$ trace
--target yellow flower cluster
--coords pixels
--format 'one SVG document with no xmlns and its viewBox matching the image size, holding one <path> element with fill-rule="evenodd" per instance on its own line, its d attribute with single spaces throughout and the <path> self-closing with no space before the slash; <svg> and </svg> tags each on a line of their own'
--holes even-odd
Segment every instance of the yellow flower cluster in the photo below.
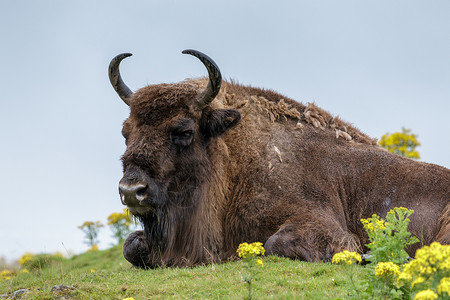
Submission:
<svg viewBox="0 0 450 300">
<path fill-rule="evenodd" d="M 3 280 L 11 280 L 11 278 L 17 275 L 17 273 L 15 271 L 7 270 L 5 269 L 0 272 L 0 281 Z M 27 274 L 30 272 L 26 269 L 21 269 L 18 274 L 22 274 Z"/>
<path fill-rule="evenodd" d="M 63 258 L 64 256 L 62 252 L 58 251 L 56 251 L 53 255 L 57 257 Z"/>
<path fill-rule="evenodd" d="M 124 220 L 127 227 L 131 224 L 131 219 L 129 211 L 125 208 L 122 213 L 116 213 L 116 212 L 109 215 L 107 219 L 108 221 L 108 225 L 116 224 Z"/>
<path fill-rule="evenodd" d="M 433 274 L 437 272 L 441 272 L 445 274 L 449 274 L 450 270 L 450 245 L 442 245 L 438 242 L 434 242 L 429 246 L 425 246 L 420 249 L 416 251 L 415 259 L 405 265 L 404 269 L 400 277 L 403 279 L 411 280 L 417 277 L 423 277 L 427 278 Z"/>
<path fill-rule="evenodd" d="M 411 287 L 413 287 L 418 284 L 425 282 L 425 278 L 423 277 L 419 277 L 421 276 L 417 277 L 413 282 L 412 280 Z M 403 279 L 403 277 L 399 277 L 399 280 Z"/>
<path fill-rule="evenodd" d="M 396 132 L 392 134 L 387 134 L 383 135 L 379 143 L 382 147 L 386 149 L 390 152 L 406 157 L 419 160 L 420 156 L 417 150 L 415 150 L 416 147 L 422 145 L 418 141 L 416 135 L 411 133 L 410 134 L 411 130 L 402 128 L 402 132 Z"/>
<path fill-rule="evenodd" d="M 386 229 L 386 227 L 387 223 L 384 220 L 380 219 L 378 215 L 374 214 L 373 213 L 372 218 L 363 219 L 359 220 L 363 223 L 364 229 L 368 232 L 373 232 L 377 229 L 384 230 L 382 229 Z"/>
<path fill-rule="evenodd" d="M 429 289 L 418 292 L 414 297 L 413 300 L 431 300 L 438 299 L 438 295 L 433 291 Z"/>
<path fill-rule="evenodd" d="M 14 277 L 15 273 L 12 271 L 8 270 L 4 270 L 0 272 L 0 280 L 10 280 L 13 275 Z"/>
<path fill-rule="evenodd" d="M 395 215 L 396 211 L 398 214 L 402 213 L 407 214 L 405 213 L 409 213 L 413 214 L 414 212 L 414 210 L 413 209 L 409 209 L 404 207 L 395 207 L 395 208 L 393 211 L 392 209 L 386 214 L 391 214 Z"/>
<path fill-rule="evenodd" d="M 87 250 L 89 252 L 94 251 L 98 251 L 99 249 L 98 245 L 97 244 L 93 244 L 95 245 L 91 245 L 93 246 Z"/>
<path fill-rule="evenodd" d="M 344 250 L 344 251 L 334 254 L 334 256 L 332 258 L 332 263 L 336 264 L 340 264 L 341 263 L 350 265 L 354 263 L 355 262 L 361 262 L 362 260 L 361 255 L 355 252 L 351 252 L 347 250 Z"/>
<path fill-rule="evenodd" d="M 448 295 L 446 296 L 450 296 L 450 277 L 444 277 L 440 282 L 440 283 L 437 288 L 439 294 L 447 293 Z"/>
<path fill-rule="evenodd" d="M 88 227 L 94 225 L 94 222 L 90 221 L 86 221 L 81 225 L 77 227 L 79 228 Z"/>
<path fill-rule="evenodd" d="M 255 265 L 258 266 L 263 267 L 264 265 L 262 260 L 260 259 L 258 259 L 255 261 Z"/>
<path fill-rule="evenodd" d="M 400 273 L 400 267 L 392 262 L 379 262 L 375 268 L 375 276 L 380 277 L 386 277 L 393 274 L 393 275 L 398 276 Z"/>
<path fill-rule="evenodd" d="M 241 243 L 238 248 L 237 250 L 238 256 L 245 259 L 246 258 L 254 257 L 258 255 L 264 255 L 265 251 L 264 247 L 263 247 L 261 242 L 255 242 L 251 244 L 245 243 Z"/>
<path fill-rule="evenodd" d="M 18 263 L 22 266 L 27 262 L 32 260 L 34 255 L 31 253 L 26 253 L 19 259 Z"/>
<path fill-rule="evenodd" d="M 96 221 L 95 223 L 91 221 L 86 221 L 81 225 L 77 227 L 81 229 L 84 228 L 95 227 L 99 228 L 104 226 L 100 221 Z"/>
<path fill-rule="evenodd" d="M 403 220 L 403 219 L 409 222 L 411 220 L 406 216 L 408 216 L 414 213 L 414 210 L 405 208 L 406 207 L 395 207 L 392 211 L 392 208 L 387 214 L 386 219 L 391 219 L 395 218 Z"/>
<path fill-rule="evenodd" d="M 425 246 L 416 251 L 415 259 L 405 265 L 398 279 L 399 282 L 406 281 L 411 282 L 411 287 L 424 283 L 429 287 L 435 282 L 440 282 L 437 289 L 439 295 L 446 293 L 450 295 L 450 277 L 447 276 L 450 274 L 450 245 L 442 245 L 434 241 L 430 246 Z M 423 298 L 426 297 L 432 297 L 432 293 L 436 293 L 431 290 L 426 290 L 417 293 L 415 298 L 420 296 L 421 297 L 416 299 L 435 299 L 439 296 L 436 294 L 436 298 Z"/>
</svg>

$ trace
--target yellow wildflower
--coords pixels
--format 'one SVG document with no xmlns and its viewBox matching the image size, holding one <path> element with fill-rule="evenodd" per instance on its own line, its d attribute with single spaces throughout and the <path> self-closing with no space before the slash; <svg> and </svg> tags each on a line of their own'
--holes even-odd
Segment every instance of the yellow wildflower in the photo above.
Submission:
<svg viewBox="0 0 450 300">
<path fill-rule="evenodd" d="M 450 277 L 443 277 L 445 278 L 441 279 L 440 283 L 437 288 L 438 293 L 440 294 L 447 293 L 450 297 Z"/>
<path fill-rule="evenodd" d="M 375 268 L 375 276 L 380 277 L 384 277 L 388 276 L 392 274 L 398 276 L 400 273 L 400 267 L 392 262 L 379 262 Z"/>
<path fill-rule="evenodd" d="M 127 227 L 131 224 L 131 217 L 129 212 L 128 209 L 125 208 L 122 213 L 119 213 L 115 212 L 109 215 L 107 219 L 108 221 L 108 225 L 110 225 L 118 223 L 124 220 Z"/>
<path fill-rule="evenodd" d="M 58 251 L 54 253 L 54 256 L 62 258 L 65 257 L 62 255 L 64 254 Z"/>
<path fill-rule="evenodd" d="M 430 289 L 429 289 L 418 292 L 414 297 L 414 300 L 430 300 L 437 299 L 438 297 L 438 296 L 435 292 Z"/>
<path fill-rule="evenodd" d="M 25 253 L 19 260 L 19 264 L 22 265 L 23 265 L 27 262 L 32 260 L 34 255 L 31 253 Z"/>
<path fill-rule="evenodd" d="M 94 222 L 90 221 L 86 221 L 81 225 L 76 227 L 80 228 L 87 227 L 94 225 Z"/>
<path fill-rule="evenodd" d="M 419 160 L 420 156 L 417 150 L 414 149 L 420 145 L 420 141 L 419 143 L 416 135 L 411 133 L 411 130 L 409 129 L 402 128 L 402 132 L 394 132 L 393 134 L 387 133 L 382 136 L 379 142 L 380 146 L 386 149 L 390 152 L 406 157 Z"/>
<path fill-rule="evenodd" d="M 95 273 L 97 271 L 94 269 L 90 269 L 91 274 L 92 273 Z"/>
<path fill-rule="evenodd" d="M 87 227 L 98 227 L 96 228 L 104 227 L 104 226 L 100 221 L 96 221 L 95 223 L 91 221 L 85 221 L 82 225 L 78 226 L 77 227 L 81 229 Z"/>
<path fill-rule="evenodd" d="M 420 276 L 418 277 L 413 281 L 412 280 L 411 287 L 413 287 L 418 284 L 423 283 L 425 280 L 425 278 Z"/>
<path fill-rule="evenodd" d="M 373 213 L 372 218 L 362 219 L 360 220 L 367 232 L 373 232 L 378 229 L 379 230 L 387 229 L 386 228 L 387 223 L 384 220 L 380 219 L 378 215 L 374 214 Z"/>
<path fill-rule="evenodd" d="M 16 275 L 15 274 L 14 271 L 6 270 L 4 270 L 0 272 L 0 279 L 6 280 L 10 280 L 12 276 Z"/>
<path fill-rule="evenodd" d="M 264 247 L 263 247 L 261 242 L 255 242 L 251 244 L 245 243 L 241 243 L 238 248 L 237 251 L 239 257 L 245 258 L 250 257 L 254 257 L 258 255 L 264 255 L 265 251 Z"/>
<path fill-rule="evenodd" d="M 425 246 L 416 251 L 415 259 L 404 265 L 403 270 L 399 277 L 399 281 L 405 280 L 406 281 L 411 282 L 411 287 L 423 284 L 423 286 L 431 286 L 435 283 L 440 281 L 442 285 L 441 289 L 446 290 L 449 285 L 448 280 L 446 275 L 450 273 L 450 245 L 442 245 L 434 241 L 430 246 Z"/>
<path fill-rule="evenodd" d="M 395 209 L 393 210 L 391 210 L 387 213 L 390 214 L 395 214 L 396 210 L 398 214 L 402 212 L 406 213 L 410 212 L 412 215 L 414 212 L 414 210 L 413 209 L 409 209 L 404 207 L 395 207 Z"/>
<path fill-rule="evenodd" d="M 263 261 L 261 259 L 257 259 L 255 262 L 255 266 L 259 266 L 263 267 L 264 265 L 263 266 Z"/>
<path fill-rule="evenodd" d="M 344 251 L 334 254 L 334 256 L 332 258 L 332 263 L 337 264 L 342 263 L 350 265 L 354 263 L 355 262 L 361 262 L 362 260 L 361 255 L 355 252 L 351 252 L 347 250 L 344 250 Z"/>
<path fill-rule="evenodd" d="M 133 297 L 130 297 L 122 299 L 123 300 L 134 300 L 134 298 Z"/>
<path fill-rule="evenodd" d="M 113 213 L 109 215 L 107 219 L 108 219 L 108 225 L 114 224 L 118 222 L 121 218 L 121 214 L 119 213 Z"/>
<path fill-rule="evenodd" d="M 88 249 L 88 252 L 93 251 L 98 251 L 99 249 L 97 244 L 93 244 L 95 245 L 92 245 L 92 247 Z"/>
<path fill-rule="evenodd" d="M 25 274 L 29 273 L 29 270 L 25 269 L 22 269 L 20 272 L 20 273 Z"/>
</svg>

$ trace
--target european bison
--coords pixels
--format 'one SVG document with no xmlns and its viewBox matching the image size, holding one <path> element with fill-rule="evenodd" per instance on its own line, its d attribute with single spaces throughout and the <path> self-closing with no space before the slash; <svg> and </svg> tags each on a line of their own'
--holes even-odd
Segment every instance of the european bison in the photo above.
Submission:
<svg viewBox="0 0 450 300">
<path fill-rule="evenodd" d="M 393 207 L 406 207 L 415 210 L 409 230 L 425 244 L 437 241 L 443 244 L 450 244 L 450 170 L 436 165 L 411 160 L 389 153 L 378 146 L 376 141 L 349 124 L 312 104 L 304 105 L 273 91 L 244 86 L 231 82 L 223 81 L 218 67 L 209 57 L 195 50 L 186 50 L 182 52 L 198 57 L 208 70 L 209 79 L 190 79 L 179 83 L 150 85 L 133 93 L 122 81 L 119 71 L 119 63 L 130 54 L 120 54 L 111 61 L 109 68 L 110 81 L 118 94 L 130 108 L 130 116 L 124 123 L 122 133 L 126 140 L 127 149 L 122 158 L 124 174 L 119 186 L 122 203 L 142 222 L 144 230 L 131 233 L 125 242 L 123 251 L 125 258 L 135 266 L 143 267 L 170 266 L 188 266 L 227 259 L 233 255 L 241 242 L 263 241 L 266 253 L 311 261 L 330 260 L 333 254 L 344 249 L 362 252 L 368 239 L 359 220 L 375 213 L 383 217 Z M 409 248 L 410 256 L 418 246 Z"/>
</svg>

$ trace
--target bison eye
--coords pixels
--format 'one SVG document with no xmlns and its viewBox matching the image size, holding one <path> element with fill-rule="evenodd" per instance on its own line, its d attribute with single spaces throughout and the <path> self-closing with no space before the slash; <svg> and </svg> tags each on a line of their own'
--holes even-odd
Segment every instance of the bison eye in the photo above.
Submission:
<svg viewBox="0 0 450 300">
<path fill-rule="evenodd" d="M 176 145 L 182 146 L 186 146 L 190 145 L 193 139 L 194 132 L 192 131 L 194 130 L 175 130 L 171 132 L 171 138 L 172 142 Z"/>
</svg>

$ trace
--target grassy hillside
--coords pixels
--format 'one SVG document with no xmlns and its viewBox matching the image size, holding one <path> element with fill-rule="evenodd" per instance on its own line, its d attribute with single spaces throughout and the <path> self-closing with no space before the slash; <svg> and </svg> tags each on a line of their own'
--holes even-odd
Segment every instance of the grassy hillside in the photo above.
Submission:
<svg viewBox="0 0 450 300">
<path fill-rule="evenodd" d="M 63 296 L 67 299 L 123 299 L 129 297 L 136 299 L 163 299 L 167 298 L 188 299 L 195 298 L 220 299 L 224 298 L 243 299 L 247 296 L 247 284 L 241 279 L 245 264 L 240 261 L 189 268 L 166 268 L 151 270 L 136 270 L 123 258 L 120 245 L 107 250 L 88 252 L 69 259 L 48 255 L 43 255 L 28 263 L 29 273 L 18 272 L 9 279 L 0 279 L 0 293 L 5 298 L 12 298 L 12 293 L 20 289 L 29 289 L 26 299 L 54 299 L 59 296 Z M 321 263 L 309 263 L 274 257 L 264 257 L 264 266 L 252 284 L 254 299 L 276 298 L 295 299 L 324 299 L 347 298 L 353 296 L 349 274 L 354 274 L 355 278 L 362 277 L 363 268 L 355 265 L 346 266 Z M 74 287 L 58 293 L 51 290 L 56 284 Z"/>
</svg>

